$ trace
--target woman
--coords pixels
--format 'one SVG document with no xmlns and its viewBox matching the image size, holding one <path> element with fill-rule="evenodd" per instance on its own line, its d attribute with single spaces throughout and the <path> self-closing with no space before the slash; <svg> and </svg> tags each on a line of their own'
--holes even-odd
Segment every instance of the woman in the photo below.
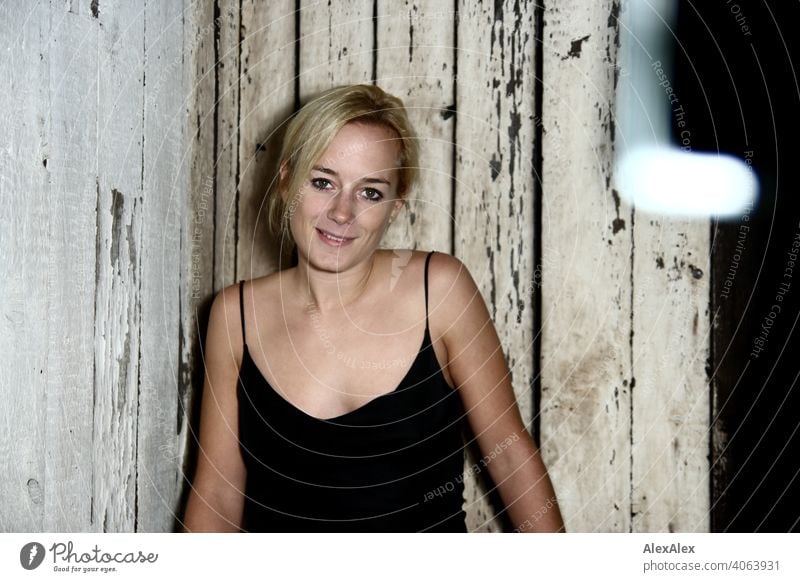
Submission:
<svg viewBox="0 0 800 582">
<path fill-rule="evenodd" d="M 499 341 L 474 281 L 459 260 L 440 253 L 378 250 L 382 235 L 401 208 L 415 177 L 418 148 L 401 101 L 370 84 L 333 89 L 306 105 L 290 123 L 283 143 L 279 180 L 270 200 L 270 217 L 297 253 L 297 266 L 224 289 L 213 301 L 206 344 L 206 375 L 200 425 L 200 455 L 184 524 L 189 531 L 464 531 L 462 422 L 466 418 L 485 456 L 479 468 L 488 467 L 517 531 L 559 531 L 563 526 L 552 487 L 535 444 L 522 424 Z"/>
</svg>

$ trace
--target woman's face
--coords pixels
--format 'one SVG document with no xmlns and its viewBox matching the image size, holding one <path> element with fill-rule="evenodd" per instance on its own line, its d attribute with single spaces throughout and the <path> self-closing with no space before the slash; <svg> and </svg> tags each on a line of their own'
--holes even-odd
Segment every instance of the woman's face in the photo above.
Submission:
<svg viewBox="0 0 800 582">
<path fill-rule="evenodd" d="M 383 126 L 349 123 L 341 129 L 315 165 L 301 188 L 290 218 L 290 228 L 300 256 L 319 269 L 334 272 L 341 272 L 369 258 L 378 246 L 393 213 L 400 209 L 402 202 L 398 196 L 399 172 L 398 168 L 399 148 L 395 133 Z"/>
</svg>

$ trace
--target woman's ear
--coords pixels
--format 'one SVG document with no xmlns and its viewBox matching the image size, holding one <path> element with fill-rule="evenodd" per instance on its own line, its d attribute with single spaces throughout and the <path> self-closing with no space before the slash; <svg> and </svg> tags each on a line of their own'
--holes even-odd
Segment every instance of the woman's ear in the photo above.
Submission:
<svg viewBox="0 0 800 582">
<path fill-rule="evenodd" d="M 279 169 L 278 184 L 278 188 L 280 195 L 284 202 L 288 201 L 287 200 L 288 194 L 288 185 L 287 181 L 289 176 L 288 162 L 285 160 L 280 163 Z"/>
<path fill-rule="evenodd" d="M 405 198 L 398 198 L 394 203 L 392 210 L 390 214 L 389 223 L 393 222 L 402 209 L 405 203 Z"/>
</svg>

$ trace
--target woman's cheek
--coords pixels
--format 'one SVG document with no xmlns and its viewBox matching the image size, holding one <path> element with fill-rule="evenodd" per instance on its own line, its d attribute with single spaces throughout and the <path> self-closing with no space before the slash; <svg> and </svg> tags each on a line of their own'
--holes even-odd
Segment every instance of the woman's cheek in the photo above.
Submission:
<svg viewBox="0 0 800 582">
<path fill-rule="evenodd" d="M 388 207 L 385 203 L 370 203 L 371 205 L 364 213 L 365 217 L 368 217 L 370 224 L 384 227 L 388 224 L 390 216 L 390 211 Z"/>
<path fill-rule="evenodd" d="M 325 210 L 328 198 L 320 195 L 319 193 L 314 193 L 308 194 L 302 193 L 299 195 L 303 198 L 298 205 L 297 214 L 302 218 L 304 222 L 310 219 L 315 223 L 318 222 L 319 218 Z"/>
</svg>

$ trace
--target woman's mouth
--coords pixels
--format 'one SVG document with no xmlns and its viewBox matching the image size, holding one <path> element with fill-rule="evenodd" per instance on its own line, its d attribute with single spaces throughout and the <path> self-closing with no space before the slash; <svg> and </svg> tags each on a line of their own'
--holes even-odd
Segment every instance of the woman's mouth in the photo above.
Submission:
<svg viewBox="0 0 800 582">
<path fill-rule="evenodd" d="M 316 228 L 319 237 L 322 241 L 331 246 L 339 247 L 344 246 L 352 242 L 353 238 L 349 237 L 344 237 L 335 235 L 327 231 L 321 230 L 323 229 Z"/>
</svg>

